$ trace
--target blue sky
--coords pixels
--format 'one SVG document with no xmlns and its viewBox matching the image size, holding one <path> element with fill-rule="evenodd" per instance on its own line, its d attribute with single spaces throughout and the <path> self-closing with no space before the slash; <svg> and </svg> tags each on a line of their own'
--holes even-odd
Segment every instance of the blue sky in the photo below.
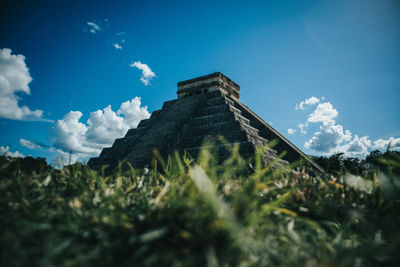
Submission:
<svg viewBox="0 0 400 267">
<path fill-rule="evenodd" d="M 310 154 L 325 155 L 342 152 L 349 156 L 364 156 L 373 149 L 400 148 L 400 36 L 400 3 L 396 1 L 367 1 L 197 1 L 113 1 L 5 1 L 0 11 L 0 152 L 46 157 L 51 164 L 58 156 L 66 159 L 69 151 L 73 152 L 73 158 L 83 160 L 96 155 L 102 147 L 111 145 L 115 138 L 123 136 L 128 128 L 135 127 L 139 121 L 162 107 L 163 102 L 176 98 L 177 82 L 217 71 L 222 72 L 241 86 L 241 101 L 249 107 L 301 149 Z"/>
</svg>

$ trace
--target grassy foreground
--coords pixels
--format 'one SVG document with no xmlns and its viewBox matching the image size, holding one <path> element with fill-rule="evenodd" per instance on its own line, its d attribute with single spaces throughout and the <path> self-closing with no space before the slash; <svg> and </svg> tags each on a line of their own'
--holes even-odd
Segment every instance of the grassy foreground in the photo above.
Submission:
<svg viewBox="0 0 400 267">
<path fill-rule="evenodd" d="M 328 176 L 312 177 L 297 167 L 275 170 L 261 166 L 261 149 L 252 161 L 253 171 L 249 171 L 249 163 L 239 156 L 237 148 L 233 146 L 231 157 L 221 165 L 217 164 L 212 152 L 204 150 L 198 163 L 186 157 L 174 155 L 164 162 L 160 159 L 158 163 L 163 171 L 150 170 L 147 174 L 144 170 L 133 170 L 108 176 L 92 171 L 86 166 L 78 164 L 58 170 L 46 167 L 35 170 L 26 171 L 12 159 L 2 159 L 0 166 L 0 226 L 1 266 L 244 266 L 396 266 L 400 261 L 400 178 L 390 170 L 400 167 L 400 159 L 381 162 L 387 166 L 386 171 L 372 170 L 365 178 L 347 173 L 339 177 Z"/>
</svg>

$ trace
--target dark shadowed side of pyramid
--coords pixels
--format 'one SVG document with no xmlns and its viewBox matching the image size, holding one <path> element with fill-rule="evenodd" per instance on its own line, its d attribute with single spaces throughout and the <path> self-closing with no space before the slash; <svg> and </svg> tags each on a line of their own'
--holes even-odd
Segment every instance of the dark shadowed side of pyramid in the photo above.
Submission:
<svg viewBox="0 0 400 267">
<path fill-rule="evenodd" d="M 171 155 L 175 150 L 181 153 L 185 151 L 196 159 L 205 139 L 210 139 L 214 141 L 218 154 L 218 158 L 221 162 L 230 155 L 224 144 L 217 140 L 217 136 L 221 135 L 231 144 L 239 144 L 239 153 L 245 158 L 251 157 L 254 153 L 257 146 L 263 146 L 274 140 L 278 141 L 277 145 L 265 152 L 263 158 L 265 165 L 275 161 L 274 166 L 284 165 L 301 160 L 310 166 L 313 170 L 323 172 L 321 168 L 309 159 L 306 155 L 247 107 L 239 101 L 240 97 L 240 87 L 220 72 L 184 81 L 178 83 L 178 98 L 164 103 L 161 110 L 154 111 L 149 119 L 142 120 L 137 128 L 131 129 L 126 133 L 125 137 L 116 139 L 112 147 L 103 149 L 99 157 L 90 159 L 88 163 L 91 168 L 97 170 L 107 165 L 109 170 L 114 169 L 120 161 L 126 160 L 131 163 L 134 168 L 141 168 L 151 164 L 154 154 L 154 149 L 158 150 L 162 156 Z M 277 159 L 278 154 L 286 152 L 282 159 Z"/>
</svg>

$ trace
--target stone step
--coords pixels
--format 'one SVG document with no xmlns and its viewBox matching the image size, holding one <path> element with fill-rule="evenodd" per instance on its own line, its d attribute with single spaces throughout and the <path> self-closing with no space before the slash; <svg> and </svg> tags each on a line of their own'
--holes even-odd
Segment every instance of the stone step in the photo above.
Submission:
<svg viewBox="0 0 400 267">
<path fill-rule="evenodd" d="M 236 114 L 237 114 L 241 115 L 241 111 L 237 108 L 232 105 L 229 105 L 229 109 Z"/>
<path fill-rule="evenodd" d="M 242 130 L 238 121 L 237 121 L 233 119 L 229 121 L 224 121 L 212 124 L 203 124 L 203 125 L 191 123 L 189 128 L 190 130 L 186 131 L 191 135 L 190 133 L 195 133 L 192 135 L 214 135 L 223 134 L 227 132 L 241 131 Z"/>
<path fill-rule="evenodd" d="M 99 158 L 106 158 L 111 154 L 112 150 L 112 148 L 110 147 L 106 148 L 103 148 L 102 152 L 100 153 Z"/>
<path fill-rule="evenodd" d="M 192 105 L 193 103 L 197 103 L 200 98 L 205 97 L 201 95 L 196 95 L 194 96 L 186 97 L 184 100 L 184 101 L 177 99 L 172 100 L 164 102 L 162 108 L 162 110 L 166 110 L 164 109 L 171 107 L 169 106 L 174 106 L 178 105 L 179 106 Z"/>
<path fill-rule="evenodd" d="M 162 110 L 156 110 L 152 112 L 150 119 L 154 119 L 158 117 L 162 112 Z"/>
<path fill-rule="evenodd" d="M 111 152 L 110 153 L 120 156 L 123 156 L 127 150 L 131 147 L 135 140 L 136 139 L 130 138 L 119 138 L 115 140 L 111 148 Z"/>
<path fill-rule="evenodd" d="M 202 106 L 197 112 L 196 110 L 196 115 L 208 115 L 217 113 L 226 111 L 230 111 L 229 106 L 224 103 L 213 106 Z"/>
<path fill-rule="evenodd" d="M 239 151 L 241 155 L 245 155 L 250 156 L 254 155 L 255 148 L 253 144 L 250 142 L 246 141 L 238 143 L 234 143 L 239 145 Z M 212 149 L 216 149 L 218 153 L 218 158 L 220 159 L 224 157 L 228 157 L 231 156 L 231 152 L 228 150 L 224 144 L 216 144 L 218 145 L 208 146 Z M 207 148 L 207 146 L 198 146 L 196 147 L 191 147 L 180 150 L 182 153 L 185 149 L 187 151 L 186 152 L 195 157 L 196 157 L 202 148 Z M 233 146 L 234 144 L 230 144 Z"/>
<path fill-rule="evenodd" d="M 211 99 L 207 99 L 207 100 L 203 105 L 203 107 L 216 106 L 216 105 L 227 104 L 226 98 L 222 96 L 218 97 L 212 98 Z"/>
<path fill-rule="evenodd" d="M 164 109 L 172 105 L 176 102 L 177 102 L 177 99 L 175 99 L 173 100 L 165 101 L 163 104 L 162 109 Z"/>
<path fill-rule="evenodd" d="M 204 141 L 207 139 L 209 139 L 215 142 L 219 142 L 217 137 L 220 135 L 229 143 L 242 142 L 247 140 L 247 136 L 244 132 L 239 129 L 235 130 L 237 131 L 224 131 L 204 134 L 200 134 L 194 133 L 193 135 L 189 135 L 182 137 L 179 143 L 179 147 L 199 146 L 203 145 Z"/>
<path fill-rule="evenodd" d="M 101 169 L 101 168 L 104 164 L 104 162 L 100 159 L 96 157 L 97 158 L 91 158 L 89 159 L 88 164 L 92 169 L 97 170 Z"/>
<path fill-rule="evenodd" d="M 146 129 L 144 127 L 140 128 L 136 128 L 128 130 L 128 131 L 124 138 L 117 138 L 114 142 L 112 146 L 113 147 L 105 148 L 103 149 L 98 158 L 99 158 L 99 162 L 106 160 L 107 162 L 111 159 L 117 157 L 115 158 L 120 158 L 124 156 L 127 152 L 133 145 L 137 138 L 141 136 Z"/>
<path fill-rule="evenodd" d="M 191 121 L 193 125 L 200 126 L 211 124 L 219 123 L 224 122 L 231 122 L 235 120 L 234 114 L 230 112 L 226 111 L 218 113 L 207 115 L 199 116 L 195 116 Z"/>
<path fill-rule="evenodd" d="M 151 126 L 144 135 L 137 139 L 133 147 L 128 152 L 126 158 L 131 162 L 141 163 L 145 161 L 151 160 L 154 147 L 161 150 L 166 146 L 171 139 L 177 132 L 187 121 L 199 105 L 205 99 L 205 95 L 199 95 L 197 96 L 192 96 L 179 99 L 173 104 L 163 109 L 163 112 L 157 120 L 156 127 Z"/>
<path fill-rule="evenodd" d="M 235 114 L 241 115 L 241 111 L 235 107 L 234 106 L 230 106 L 227 104 L 223 103 L 215 106 L 204 106 L 199 109 L 196 113 L 197 116 L 208 115 L 216 114 L 217 113 L 229 111 Z"/>
<path fill-rule="evenodd" d="M 193 118 L 193 120 L 201 120 L 213 118 L 218 117 L 223 117 L 228 115 L 226 114 L 230 114 L 229 112 L 225 110 L 225 111 L 220 112 L 211 114 L 202 115 L 198 115 Z"/>
<path fill-rule="evenodd" d="M 206 93 L 207 100 L 208 99 L 210 99 L 223 96 L 223 93 L 222 92 L 218 90 L 219 91 L 214 91 Z"/>
<path fill-rule="evenodd" d="M 225 96 L 224 95 L 225 101 L 225 102 L 231 106 L 234 106 L 234 101 L 230 99 Z"/>
<path fill-rule="evenodd" d="M 266 139 L 259 136 L 255 136 L 253 135 L 247 134 L 247 139 L 253 143 L 257 146 L 264 146 L 268 144 L 268 141 Z"/>
<path fill-rule="evenodd" d="M 140 127 L 144 127 L 149 123 L 150 119 L 145 119 L 141 120 L 137 127 L 140 128 Z"/>
<path fill-rule="evenodd" d="M 233 113 L 236 120 L 240 122 L 250 126 L 250 120 L 247 118 L 246 118 L 240 114 Z"/>
<path fill-rule="evenodd" d="M 211 124 L 198 124 L 194 125 L 194 126 L 196 130 L 199 129 L 199 130 L 204 129 L 208 129 L 206 130 L 213 129 L 220 129 L 221 127 L 228 126 L 233 122 L 231 121 L 221 121 L 223 122 L 218 122 Z"/>
<path fill-rule="evenodd" d="M 136 137 L 144 133 L 147 129 L 147 127 L 140 127 L 136 128 L 133 128 L 128 130 L 125 136 L 125 138 L 131 138 Z"/>
<path fill-rule="evenodd" d="M 259 130 L 253 127 L 249 124 L 241 123 L 243 124 L 240 124 L 243 130 L 247 132 L 249 134 L 255 136 L 259 136 Z"/>
<path fill-rule="evenodd" d="M 247 132 L 242 129 L 239 122 L 235 120 L 230 120 L 232 121 L 227 121 L 210 124 L 206 124 L 202 125 L 193 123 L 185 130 L 185 136 L 196 136 L 200 135 L 202 136 L 211 135 L 209 136 L 226 135 L 233 136 L 241 133 L 243 135 L 249 134 Z"/>
</svg>

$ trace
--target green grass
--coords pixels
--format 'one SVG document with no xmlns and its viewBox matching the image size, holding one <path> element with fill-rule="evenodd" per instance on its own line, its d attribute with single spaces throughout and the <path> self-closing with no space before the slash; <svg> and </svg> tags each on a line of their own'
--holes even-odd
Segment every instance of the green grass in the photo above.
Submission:
<svg viewBox="0 0 400 267">
<path fill-rule="evenodd" d="M 1 161 L 0 172 L 0 216 L 1 266 L 123 266 L 128 265 L 149 266 L 389 266 L 399 264 L 400 238 L 400 184 L 399 177 L 391 172 L 372 171 L 366 178 L 345 174 L 339 177 L 321 176 L 310 176 L 299 167 L 276 169 L 261 165 L 261 149 L 252 160 L 253 171 L 249 171 L 248 162 L 239 156 L 237 147 L 228 147 L 233 155 L 222 164 L 218 165 L 213 152 L 204 149 L 199 161 L 175 154 L 165 160 L 158 159 L 159 167 L 146 174 L 141 170 L 120 171 L 110 176 L 95 172 L 80 163 L 60 169 L 42 168 L 31 173 L 25 172 L 11 159 Z M 399 158 L 383 163 L 392 168 L 400 168 Z"/>
</svg>

